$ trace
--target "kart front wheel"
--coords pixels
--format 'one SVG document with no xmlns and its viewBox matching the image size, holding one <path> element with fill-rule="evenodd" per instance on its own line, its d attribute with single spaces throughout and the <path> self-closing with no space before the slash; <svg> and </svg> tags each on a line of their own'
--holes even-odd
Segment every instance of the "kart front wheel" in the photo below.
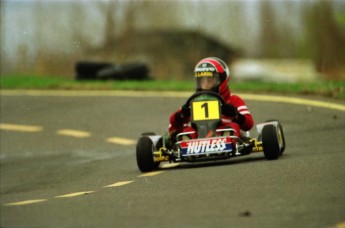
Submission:
<svg viewBox="0 0 345 228">
<path fill-rule="evenodd" d="M 277 130 L 278 138 L 280 145 L 280 154 L 284 154 L 283 153 L 285 150 L 286 145 L 284 133 L 282 125 L 280 124 L 278 120 L 274 120 L 275 119 L 271 120 L 264 121 L 266 122 L 278 122 L 277 125 Z"/>
<path fill-rule="evenodd" d="M 152 140 L 148 137 L 143 136 L 139 138 L 136 148 L 136 154 L 137 164 L 140 171 L 144 172 L 148 172 L 153 171 L 156 167 L 153 156 L 153 144 Z"/>
<path fill-rule="evenodd" d="M 281 154 L 282 153 L 282 149 L 285 148 L 285 143 L 282 139 L 281 134 L 281 128 L 274 125 L 266 125 L 262 130 L 262 140 L 264 153 L 265 157 L 269 160 L 277 159 Z"/>
</svg>

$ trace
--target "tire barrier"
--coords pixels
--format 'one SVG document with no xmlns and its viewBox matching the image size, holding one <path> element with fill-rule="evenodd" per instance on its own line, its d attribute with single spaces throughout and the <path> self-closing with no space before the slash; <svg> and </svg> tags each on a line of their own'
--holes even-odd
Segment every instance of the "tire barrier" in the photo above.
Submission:
<svg viewBox="0 0 345 228">
<path fill-rule="evenodd" d="M 122 65 L 118 64 L 107 63 L 85 62 L 78 62 L 75 67 L 76 75 L 76 80 L 147 80 L 151 79 L 149 75 L 149 68 L 147 64 L 138 62 L 123 64 Z"/>
</svg>

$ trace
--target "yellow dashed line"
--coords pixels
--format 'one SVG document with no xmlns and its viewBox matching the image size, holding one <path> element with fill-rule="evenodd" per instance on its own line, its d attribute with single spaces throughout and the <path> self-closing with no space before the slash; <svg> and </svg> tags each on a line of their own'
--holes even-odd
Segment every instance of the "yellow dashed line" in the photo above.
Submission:
<svg viewBox="0 0 345 228">
<path fill-rule="evenodd" d="M 48 199 L 32 199 L 34 200 L 30 200 L 15 202 L 3 204 L 6 206 L 20 206 L 38 203 L 48 201 Z M 93 193 L 96 191 L 82 191 L 80 192 L 75 192 L 57 196 L 53 197 L 55 198 L 68 198 L 80 196 Z M 103 188 L 118 187 L 126 185 L 135 182 L 133 181 L 120 181 L 122 182 L 117 182 L 113 184 L 105 186 L 103 186 Z M 138 176 L 139 177 L 145 177 L 154 176 L 163 173 L 163 171 L 158 171 L 156 172 L 152 172 L 148 173 Z"/>
<path fill-rule="evenodd" d="M 91 133 L 85 131 L 81 131 L 69 129 L 60 129 L 62 130 L 58 130 L 57 133 L 59 135 L 68 136 L 78 138 L 86 138 L 91 136 Z"/>
<path fill-rule="evenodd" d="M 136 144 L 136 140 L 129 139 L 125 138 L 115 137 L 110 137 L 112 138 L 108 138 L 107 137 L 106 142 L 111 143 L 123 145 L 132 145 Z"/>
<path fill-rule="evenodd" d="M 0 124 L 0 129 L 3 130 L 13 131 L 28 132 L 39 132 L 43 130 L 43 127 L 41 126 L 26 125 L 12 124 Z"/>
<path fill-rule="evenodd" d="M 35 199 L 33 200 L 29 200 L 16 202 L 10 203 L 6 203 L 5 206 L 20 206 L 32 204 L 39 203 L 47 201 L 47 199 Z"/>
<path fill-rule="evenodd" d="M 163 173 L 163 171 L 157 171 L 155 172 L 151 172 L 143 174 L 137 177 L 146 177 L 153 176 Z"/>
<path fill-rule="evenodd" d="M 66 198 L 79 196 L 92 193 L 95 191 L 84 191 L 82 192 L 78 192 L 66 194 L 65 195 L 55 196 L 55 198 Z"/>
<path fill-rule="evenodd" d="M 122 182 L 117 182 L 113 184 L 105 186 L 104 185 L 105 188 L 112 187 L 116 187 L 126 185 L 131 183 L 135 181 L 124 181 Z"/>
</svg>

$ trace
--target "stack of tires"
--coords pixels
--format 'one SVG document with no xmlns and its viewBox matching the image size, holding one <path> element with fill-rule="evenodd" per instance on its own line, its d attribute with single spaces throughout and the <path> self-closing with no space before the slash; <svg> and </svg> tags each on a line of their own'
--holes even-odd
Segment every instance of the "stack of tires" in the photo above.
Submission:
<svg viewBox="0 0 345 228">
<path fill-rule="evenodd" d="M 75 67 L 76 75 L 77 80 L 150 80 L 149 73 L 149 68 L 147 64 L 138 62 L 136 63 L 129 63 L 120 65 L 120 64 L 105 63 L 87 62 L 78 62 Z"/>
</svg>

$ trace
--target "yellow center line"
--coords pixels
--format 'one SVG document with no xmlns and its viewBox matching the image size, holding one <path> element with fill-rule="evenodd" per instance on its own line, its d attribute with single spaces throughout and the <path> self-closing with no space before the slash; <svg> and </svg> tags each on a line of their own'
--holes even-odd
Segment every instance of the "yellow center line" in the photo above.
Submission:
<svg viewBox="0 0 345 228">
<path fill-rule="evenodd" d="M 131 183 L 135 181 L 124 181 L 122 182 L 117 182 L 113 184 L 105 186 L 103 187 L 105 188 L 112 187 L 116 187 L 126 185 Z"/>
<path fill-rule="evenodd" d="M 91 133 L 84 131 L 75 130 L 71 129 L 60 129 L 62 130 L 58 130 L 57 133 L 59 135 L 68 136 L 78 138 L 86 138 L 91 136 Z"/>
<path fill-rule="evenodd" d="M 82 192 L 76 192 L 63 195 L 57 196 L 54 197 L 56 198 L 66 198 L 79 196 L 89 194 L 95 192 L 93 191 L 84 191 Z"/>
<path fill-rule="evenodd" d="M 32 200 L 28 200 L 16 202 L 3 204 L 6 206 L 20 206 L 32 204 L 39 203 L 47 201 L 47 199 L 34 199 Z"/>
<path fill-rule="evenodd" d="M 110 137 L 112 138 L 108 138 L 107 137 L 106 142 L 115 144 L 126 145 L 132 145 L 136 144 L 136 140 L 124 138 L 118 137 Z"/>
<path fill-rule="evenodd" d="M 28 125 L 10 124 L 2 123 L 4 124 L 0 124 L 0 129 L 3 130 L 13 131 L 28 132 L 39 132 L 43 130 L 43 127 L 41 126 Z"/>
</svg>

